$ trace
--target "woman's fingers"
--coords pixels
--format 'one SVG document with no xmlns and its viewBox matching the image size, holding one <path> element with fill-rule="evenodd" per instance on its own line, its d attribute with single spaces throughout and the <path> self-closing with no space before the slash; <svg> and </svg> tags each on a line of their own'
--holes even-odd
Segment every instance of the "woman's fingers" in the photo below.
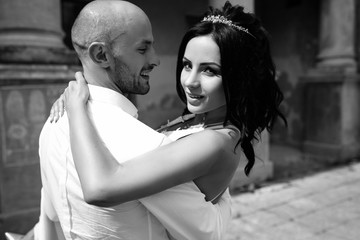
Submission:
<svg viewBox="0 0 360 240">
<path fill-rule="evenodd" d="M 64 106 L 69 105 L 70 100 L 71 102 L 71 97 L 75 97 L 76 96 L 78 91 L 77 90 L 76 88 L 77 82 L 73 80 L 71 81 L 69 81 L 68 86 L 65 90 L 63 94 Z"/>
<path fill-rule="evenodd" d="M 80 108 L 81 108 L 85 107 L 89 98 L 89 91 L 88 86 L 82 72 L 76 72 L 75 76 L 76 80 L 77 81 L 71 81 L 69 82 L 68 87 L 64 93 L 64 102 L 66 109 L 67 113 L 69 117 Z"/>
<path fill-rule="evenodd" d="M 76 72 L 75 75 L 76 81 L 80 84 L 85 84 L 87 83 L 84 77 L 82 72 Z"/>
<path fill-rule="evenodd" d="M 60 99 L 56 100 L 52 106 L 51 111 L 50 109 L 50 114 L 49 119 L 51 123 L 53 122 L 57 122 L 60 117 L 59 108 L 59 100 Z"/>
<path fill-rule="evenodd" d="M 73 108 L 77 108 L 81 104 L 86 104 L 89 97 L 89 92 L 87 84 L 82 72 L 76 72 L 75 75 L 76 81 L 69 81 L 68 86 L 60 96 L 54 103 L 51 108 L 49 118 L 50 122 L 57 122 L 64 114 L 67 107 L 69 112 Z"/>
<path fill-rule="evenodd" d="M 89 97 L 89 90 L 85 79 L 82 73 L 83 72 L 76 72 L 75 75 L 76 81 L 70 81 L 68 86 L 68 90 L 65 95 L 65 103 L 68 108 L 68 105 L 80 103 L 81 104 L 86 104 L 87 101 Z"/>
<path fill-rule="evenodd" d="M 55 111 L 53 106 L 52 106 L 50 111 L 49 120 L 51 123 L 53 122 L 54 118 L 54 113 Z"/>
<path fill-rule="evenodd" d="M 66 89 L 65 89 L 63 94 L 60 95 L 60 96 L 53 104 L 50 111 L 49 119 L 51 123 L 54 122 L 56 123 L 64 114 L 65 110 L 64 94 L 66 91 Z"/>
<path fill-rule="evenodd" d="M 58 112 L 60 116 L 61 117 L 62 117 L 65 111 L 65 106 L 63 93 L 58 100 L 59 105 L 58 103 L 59 110 L 58 108 L 59 112 Z M 66 90 L 65 88 L 65 90 L 64 93 Z"/>
</svg>

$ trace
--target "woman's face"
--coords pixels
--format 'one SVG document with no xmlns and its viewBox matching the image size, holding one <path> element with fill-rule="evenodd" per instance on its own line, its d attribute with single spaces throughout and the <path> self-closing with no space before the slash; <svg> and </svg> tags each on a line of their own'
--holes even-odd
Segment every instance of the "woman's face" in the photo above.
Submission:
<svg viewBox="0 0 360 240">
<path fill-rule="evenodd" d="M 190 112 L 197 114 L 209 112 L 225 105 L 226 103 L 222 82 L 220 59 L 220 51 L 218 46 L 209 35 L 192 38 L 187 44 L 183 58 L 183 69 L 181 73 L 181 83 L 187 99 L 187 106 Z"/>
</svg>

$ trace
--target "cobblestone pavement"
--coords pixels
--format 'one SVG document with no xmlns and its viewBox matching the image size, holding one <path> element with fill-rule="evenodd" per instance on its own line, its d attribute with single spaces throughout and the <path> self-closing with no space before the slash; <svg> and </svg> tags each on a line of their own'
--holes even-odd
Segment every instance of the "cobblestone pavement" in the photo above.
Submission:
<svg viewBox="0 0 360 240">
<path fill-rule="evenodd" d="M 360 163 L 352 163 L 345 167 L 334 169 L 284 183 L 277 184 L 261 188 L 252 193 L 243 193 L 233 196 L 233 219 L 229 227 L 225 240 L 233 240 L 237 239 L 246 240 L 338 240 L 360 240 Z"/>
</svg>

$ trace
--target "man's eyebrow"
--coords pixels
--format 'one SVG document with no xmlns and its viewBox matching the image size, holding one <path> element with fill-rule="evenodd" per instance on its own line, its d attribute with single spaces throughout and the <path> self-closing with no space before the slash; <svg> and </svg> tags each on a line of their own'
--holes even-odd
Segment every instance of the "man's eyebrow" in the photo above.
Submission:
<svg viewBox="0 0 360 240">
<path fill-rule="evenodd" d="M 156 42 L 155 41 L 147 40 L 145 39 L 141 41 L 137 44 L 139 45 L 143 44 L 148 45 L 152 45 Z"/>
</svg>

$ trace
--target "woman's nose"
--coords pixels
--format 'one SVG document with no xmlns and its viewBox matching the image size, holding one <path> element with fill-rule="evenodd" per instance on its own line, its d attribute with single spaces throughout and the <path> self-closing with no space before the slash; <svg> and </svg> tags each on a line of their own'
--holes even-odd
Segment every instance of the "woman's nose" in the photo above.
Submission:
<svg viewBox="0 0 360 240">
<path fill-rule="evenodd" d="M 185 84 L 188 88 L 192 89 L 197 88 L 200 86 L 200 82 L 198 81 L 198 77 L 195 71 L 191 71 L 191 72 L 188 76 L 185 82 Z"/>
</svg>

